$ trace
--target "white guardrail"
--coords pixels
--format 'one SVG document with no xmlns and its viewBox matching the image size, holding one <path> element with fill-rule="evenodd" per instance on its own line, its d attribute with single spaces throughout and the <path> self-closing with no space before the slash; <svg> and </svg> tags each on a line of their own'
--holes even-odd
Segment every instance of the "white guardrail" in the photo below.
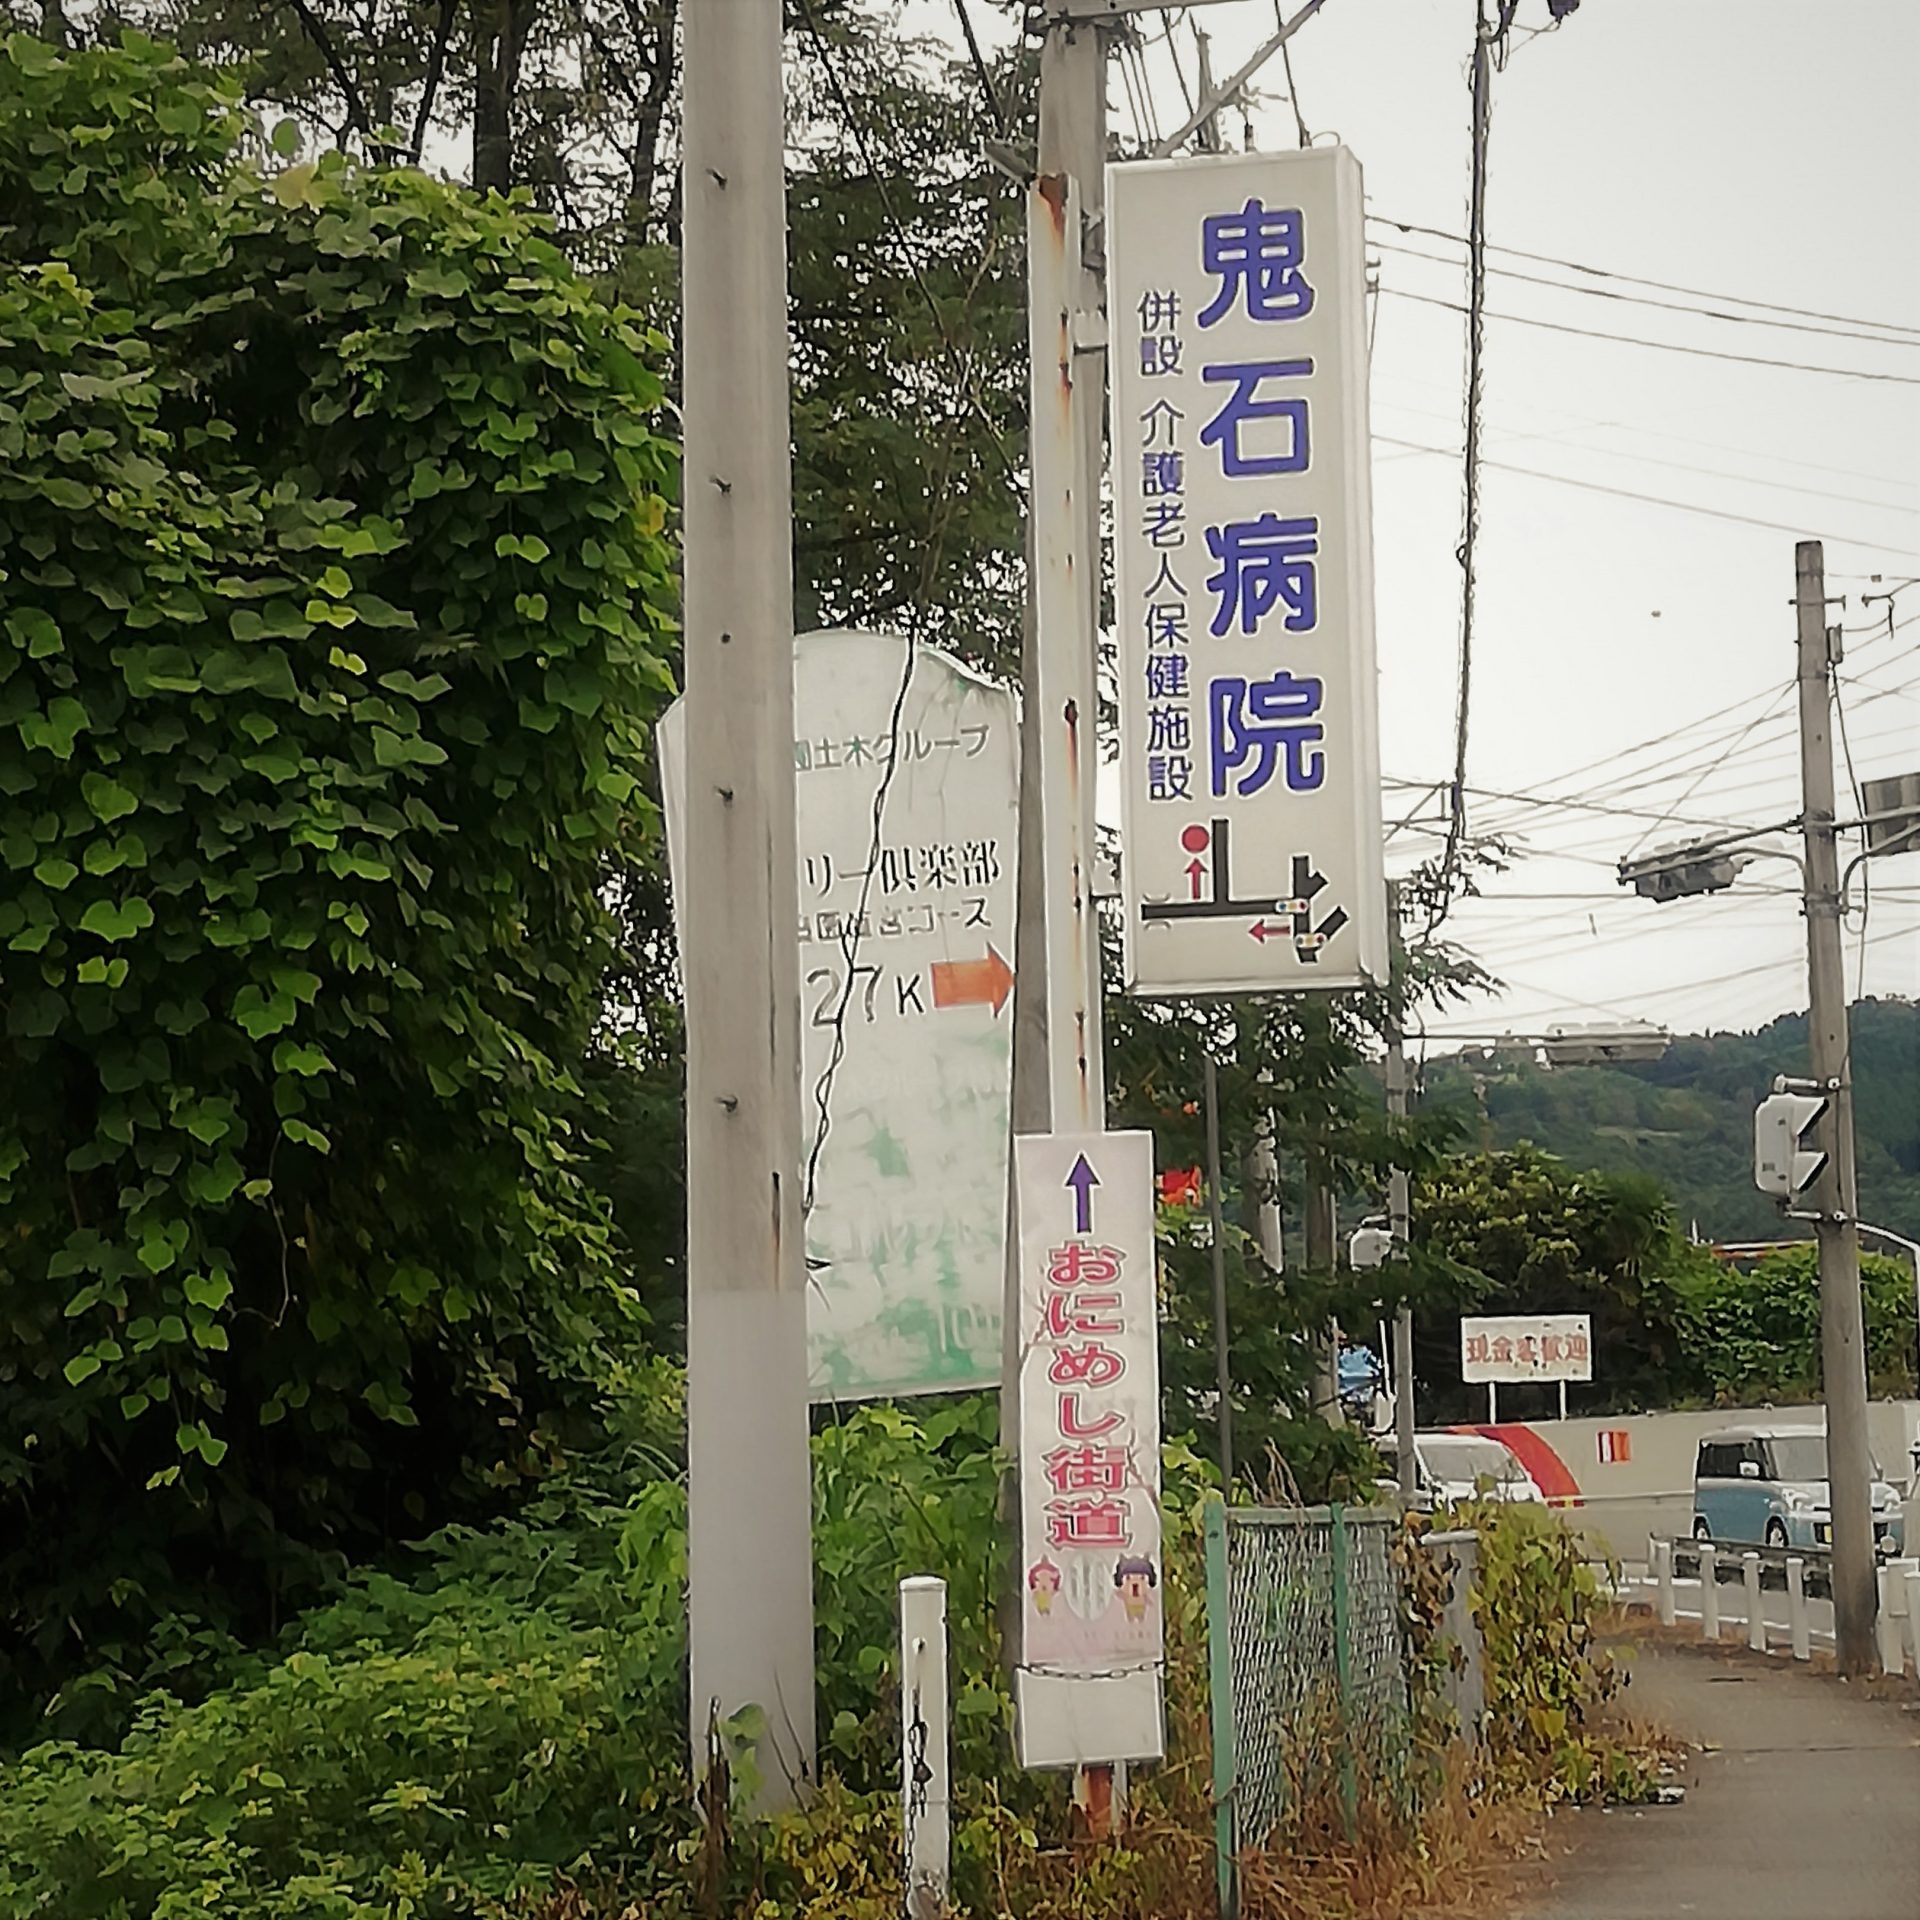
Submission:
<svg viewBox="0 0 1920 1920">
<path fill-rule="evenodd" d="M 1828 1586 L 1827 1550 L 1737 1547 L 1689 1538 L 1649 1536 L 1645 1573 L 1624 1572 L 1615 1584 L 1615 1596 L 1625 1604 L 1650 1607 L 1663 1626 L 1697 1620 L 1703 1640 L 1718 1641 L 1737 1626 L 1751 1649 L 1809 1661 L 1814 1643 L 1832 1644 L 1831 1605 L 1821 1596 Z M 1920 1559 L 1895 1559 L 1879 1568 L 1878 1636 L 1882 1667 L 1889 1674 L 1920 1673 Z M 1784 1591 L 1784 1607 L 1770 1619 L 1766 1595 L 1776 1585 Z M 1721 1585 L 1737 1582 L 1741 1596 L 1729 1606 Z"/>
</svg>

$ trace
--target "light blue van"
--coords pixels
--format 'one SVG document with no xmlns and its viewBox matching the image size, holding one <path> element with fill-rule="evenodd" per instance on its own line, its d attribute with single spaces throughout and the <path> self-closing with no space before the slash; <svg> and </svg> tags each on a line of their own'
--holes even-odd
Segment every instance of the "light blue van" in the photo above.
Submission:
<svg viewBox="0 0 1920 1920">
<path fill-rule="evenodd" d="M 1699 1443 L 1694 1486 L 1694 1537 L 1705 1542 L 1781 1548 L 1829 1548 L 1832 1539 L 1825 1431 L 1820 1427 L 1783 1425 L 1734 1427 L 1706 1436 Z M 1904 1524 L 1899 1496 L 1875 1465 L 1872 1494 L 1875 1546 L 1881 1557 L 1897 1556 L 1904 1551 Z"/>
</svg>

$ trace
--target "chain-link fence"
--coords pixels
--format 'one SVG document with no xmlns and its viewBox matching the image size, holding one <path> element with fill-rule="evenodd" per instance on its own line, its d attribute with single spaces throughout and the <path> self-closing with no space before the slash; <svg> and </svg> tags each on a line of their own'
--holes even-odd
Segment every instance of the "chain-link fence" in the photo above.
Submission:
<svg viewBox="0 0 1920 1920">
<path fill-rule="evenodd" d="M 1409 1713 L 1398 1576 L 1391 1557 L 1396 1516 L 1342 1509 L 1229 1509 L 1215 1501 L 1207 1509 L 1206 1540 L 1215 1790 L 1222 1912 L 1231 1918 L 1238 1905 L 1237 1860 L 1288 1827 L 1336 1814 L 1351 1835 L 1365 1804 L 1400 1801 Z"/>
</svg>

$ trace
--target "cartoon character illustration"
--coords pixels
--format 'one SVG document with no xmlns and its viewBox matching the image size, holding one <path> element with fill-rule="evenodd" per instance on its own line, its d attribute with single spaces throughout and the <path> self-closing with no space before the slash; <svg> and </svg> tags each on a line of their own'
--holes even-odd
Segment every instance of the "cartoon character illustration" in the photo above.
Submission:
<svg viewBox="0 0 1920 1920">
<path fill-rule="evenodd" d="M 1061 1584 L 1061 1571 L 1051 1560 L 1043 1558 L 1030 1568 L 1027 1579 L 1036 1612 L 1043 1618 L 1050 1613 L 1054 1595 L 1059 1591 Z"/>
<path fill-rule="evenodd" d="M 1152 1591 L 1157 1585 L 1157 1572 L 1151 1560 L 1138 1557 L 1120 1559 L 1115 1568 L 1114 1584 L 1120 1595 L 1127 1619 L 1138 1622 L 1145 1617 Z"/>
</svg>

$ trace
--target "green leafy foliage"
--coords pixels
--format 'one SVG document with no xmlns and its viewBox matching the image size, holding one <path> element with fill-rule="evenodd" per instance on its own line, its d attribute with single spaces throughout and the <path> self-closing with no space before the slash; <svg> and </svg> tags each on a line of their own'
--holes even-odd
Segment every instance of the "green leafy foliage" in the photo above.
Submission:
<svg viewBox="0 0 1920 1920">
<path fill-rule="evenodd" d="M 176 1912 L 186 1890 L 225 1920 L 466 1914 L 549 1888 L 561 1868 L 614 1885 L 649 1915 L 692 1914 L 699 1836 L 685 1762 L 684 1489 L 678 1477 L 678 1375 L 656 1362 L 627 1382 L 609 1444 L 578 1460 L 514 1518 L 484 1531 L 451 1526 L 431 1541 L 407 1577 L 362 1572 L 335 1601 L 306 1615 L 276 1653 L 228 1659 L 225 1682 L 193 1705 L 155 1695 L 115 1752 L 45 1744 L 0 1773 L 0 1918 L 48 1912 L 135 1920 Z M 1037 1819 L 1064 1824 L 1061 1785 L 1029 1778 L 1003 1803 L 990 1784 L 1003 1770 L 1012 1710 L 991 1629 L 997 1478 L 991 1400 L 977 1395 L 918 1416 L 865 1408 L 814 1440 L 821 1749 L 834 1778 L 827 1804 L 800 1829 L 742 1834 L 718 1867 L 731 1901 L 757 1886 L 795 1903 L 770 1912 L 854 1911 L 798 1903 L 809 1882 L 855 1890 L 889 1873 L 899 1750 L 896 1589 L 903 1573 L 936 1571 L 949 1581 L 955 1779 L 967 1782 L 962 1868 L 983 1893 L 993 1860 Z M 1198 1586 L 1189 1555 L 1170 1575 L 1169 1614 L 1189 1687 L 1202 1672 Z M 1203 1479 L 1178 1449 L 1170 1457 L 1170 1525 L 1189 1538 Z"/>
<path fill-rule="evenodd" d="M 1549 1801 L 1643 1798 L 1651 1783 L 1650 1769 L 1600 1718 L 1624 1681 L 1612 1655 L 1597 1639 L 1596 1625 L 1607 1603 L 1580 1536 L 1543 1508 L 1476 1502 L 1455 1518 L 1480 1536 L 1472 1608 L 1483 1639 L 1486 1675 L 1485 1762 L 1497 1790 L 1540 1791 Z"/>
<path fill-rule="evenodd" d="M 1671 1206 L 1656 1185 L 1642 1176 L 1581 1172 L 1529 1147 L 1456 1157 L 1416 1183 L 1413 1210 L 1415 1244 L 1455 1278 L 1450 1314 L 1427 1316 L 1417 1325 L 1416 1363 L 1423 1394 L 1422 1419 L 1465 1418 L 1474 1402 L 1462 1385 L 1454 1313 L 1587 1313 L 1593 1320 L 1596 1391 L 1619 1403 L 1658 1403 L 1681 1367 L 1683 1340 L 1671 1297 L 1658 1281 L 1690 1257 L 1673 1224 Z"/>
<path fill-rule="evenodd" d="M 1746 1260 L 1720 1259 L 1678 1234 L 1670 1202 L 1645 1176 L 1576 1170 L 1535 1148 L 1456 1157 L 1422 1181 L 1415 1195 L 1415 1233 L 1433 1261 L 1453 1271 L 1455 1308 L 1476 1313 L 1587 1313 L 1593 1322 L 1594 1383 L 1574 1390 L 1583 1407 L 1653 1408 L 1708 1404 L 1749 1405 L 1819 1397 L 1820 1319 L 1817 1258 L 1811 1243 Z M 1861 1258 L 1871 1389 L 1895 1395 L 1912 1391 L 1915 1361 L 1912 1272 L 1905 1262 L 1869 1254 Z M 1469 1419 L 1480 1406 L 1480 1392 L 1461 1386 L 1457 1342 L 1438 1318 L 1416 1328 L 1423 1420 Z M 1524 1419 L 1551 1405 L 1551 1387 L 1502 1389 L 1502 1405 Z"/>
<path fill-rule="evenodd" d="M 77 1667 L 137 1673 L 139 1637 L 169 1604 L 256 1624 L 336 1546 L 355 1554 L 539 1468 L 556 1417 L 628 1315 L 604 1206 L 585 1179 L 581 1074 L 613 945 L 601 885 L 651 834 L 636 787 L 648 723 L 668 690 L 670 452 L 656 430 L 658 342 L 598 304 L 521 209 L 339 158 L 259 172 L 232 91 L 145 40 L 67 56 L 21 36 L 0 49 L 0 340 L 0 1085 L 0 1289 L 3 1693 L 32 1696 Z"/>
<path fill-rule="evenodd" d="M 1748 1405 L 1818 1400 L 1821 1375 L 1821 1317 L 1817 1252 L 1812 1246 L 1770 1253 L 1751 1265 L 1696 1259 L 1665 1284 L 1682 1343 L 1683 1371 L 1676 1385 L 1682 1395 L 1710 1403 Z M 1906 1262 L 1868 1254 L 1860 1260 L 1869 1385 L 1873 1393 L 1900 1397 L 1915 1391 L 1914 1275 Z"/>
<path fill-rule="evenodd" d="M 1778 1075 L 1808 1072 L 1805 1014 L 1789 1014 L 1754 1032 L 1677 1036 L 1663 1060 L 1641 1064 L 1544 1070 L 1529 1061 L 1435 1062 L 1427 1068 L 1428 1097 L 1474 1117 L 1490 1146 L 1534 1145 L 1575 1165 L 1652 1176 L 1672 1195 L 1678 1218 L 1709 1238 L 1737 1241 L 1781 1238 L 1783 1229 L 1775 1206 L 1752 1183 L 1752 1112 Z M 1890 999 L 1858 1001 L 1850 1010 L 1860 1208 L 1865 1219 L 1920 1240 L 1920 1004 Z"/>
</svg>

